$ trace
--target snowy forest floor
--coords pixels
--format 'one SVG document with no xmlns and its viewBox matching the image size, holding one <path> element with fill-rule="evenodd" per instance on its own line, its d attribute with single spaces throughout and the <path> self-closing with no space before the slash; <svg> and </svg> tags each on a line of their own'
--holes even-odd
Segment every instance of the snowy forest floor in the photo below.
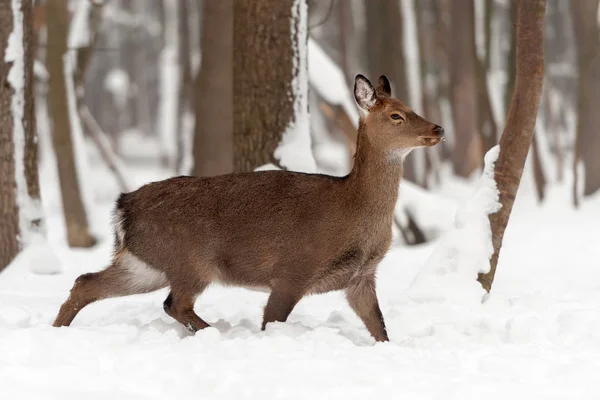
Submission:
<svg viewBox="0 0 600 400">
<path fill-rule="evenodd" d="M 191 336 L 161 309 L 168 290 L 94 303 L 81 312 L 70 328 L 52 328 L 51 323 L 78 274 L 103 269 L 111 253 L 110 212 L 117 189 L 107 172 L 96 162 L 93 166 L 95 204 L 92 223 L 100 243 L 92 250 L 73 250 L 66 248 L 53 168 L 41 168 L 41 179 L 52 247 L 63 265 L 63 273 L 50 275 L 34 274 L 26 260 L 18 260 L 0 275 L 0 391 L 2 399 L 157 399 L 192 398 L 369 399 L 599 399 L 600 393 L 600 251 L 598 231 L 600 199 L 589 200 L 580 210 L 572 210 L 566 188 L 552 188 L 548 201 L 539 207 L 529 189 L 520 192 L 505 238 L 493 292 L 484 302 L 453 302 L 432 289 L 430 296 L 410 293 L 410 283 L 431 254 L 437 242 L 415 247 L 394 246 L 378 270 L 378 291 L 391 342 L 376 345 L 339 292 L 302 299 L 286 323 L 270 325 L 265 333 L 259 329 L 267 294 L 232 288 L 212 287 L 197 300 L 196 312 L 214 326 Z M 143 167 L 143 159 L 132 170 L 136 185 L 168 176 Z M 474 188 L 461 184 L 444 185 L 439 194 L 460 201 Z"/>
</svg>

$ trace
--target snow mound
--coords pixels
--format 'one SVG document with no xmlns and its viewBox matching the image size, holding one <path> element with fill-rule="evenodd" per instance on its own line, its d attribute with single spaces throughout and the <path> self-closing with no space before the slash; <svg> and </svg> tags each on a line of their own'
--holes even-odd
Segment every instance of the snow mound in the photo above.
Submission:
<svg viewBox="0 0 600 400">
<path fill-rule="evenodd" d="M 36 234 L 30 238 L 30 242 L 28 244 L 17 256 L 11 263 L 11 265 L 19 265 L 19 268 L 26 268 L 35 274 L 46 275 L 52 275 L 62 273 L 63 271 L 62 265 L 56 254 L 42 234 Z"/>
<path fill-rule="evenodd" d="M 472 304 L 480 302 L 485 292 L 477 280 L 478 273 L 489 271 L 489 260 L 493 252 L 491 232 L 488 215 L 499 210 L 501 205 L 498 201 L 498 194 L 494 177 L 494 165 L 499 153 L 499 145 L 489 150 L 485 157 L 485 167 L 474 193 L 457 212 L 455 217 L 454 228 L 442 236 L 433 252 L 413 281 L 409 289 L 411 297 L 425 299 L 441 301 L 445 300 L 454 303 Z"/>
</svg>

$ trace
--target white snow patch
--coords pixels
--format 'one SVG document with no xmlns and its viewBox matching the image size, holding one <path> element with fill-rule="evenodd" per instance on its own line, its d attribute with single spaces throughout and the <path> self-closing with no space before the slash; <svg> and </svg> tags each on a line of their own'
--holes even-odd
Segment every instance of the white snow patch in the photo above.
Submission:
<svg viewBox="0 0 600 400">
<path fill-rule="evenodd" d="M 35 274 L 44 275 L 51 275 L 58 274 L 63 272 L 63 268 L 62 264 L 52 248 L 44 236 L 40 235 L 35 235 L 30 243 L 15 258 L 11 263 L 17 265 L 21 268 L 26 268 Z"/>
<path fill-rule="evenodd" d="M 118 107 L 122 110 L 124 109 L 127 103 L 129 95 L 130 82 L 129 77 L 126 71 L 120 68 L 113 68 L 107 75 L 104 82 L 104 86 L 106 90 L 112 94 L 115 101 Z"/>
<path fill-rule="evenodd" d="M 472 196 L 457 212 L 455 218 L 455 227 L 441 238 L 434 251 L 413 281 L 410 290 L 412 296 L 427 299 L 436 299 L 450 301 L 456 303 L 475 304 L 480 302 L 485 292 L 477 280 L 478 273 L 489 271 L 489 260 L 493 252 L 491 229 L 488 216 L 500 209 L 499 198 L 494 177 L 494 166 L 499 153 L 498 145 L 488 151 L 485 157 L 485 167 L 476 189 Z"/>
<path fill-rule="evenodd" d="M 349 89 L 342 71 L 320 46 L 315 40 L 309 37 L 308 42 L 308 66 L 309 80 L 312 87 L 329 103 L 334 104 L 341 105 L 356 127 L 359 119 L 358 111 L 354 101 L 354 97 Z"/>
<path fill-rule="evenodd" d="M 290 23 L 294 55 L 293 60 L 291 90 L 290 96 L 293 100 L 294 115 L 282 136 L 282 140 L 274 152 L 274 157 L 279 160 L 280 164 L 289 170 L 307 172 L 317 172 L 317 167 L 312 152 L 310 130 L 309 132 L 310 122 L 308 108 L 308 89 L 307 34 L 307 5 L 306 0 L 295 0 L 292 4 Z"/>
<path fill-rule="evenodd" d="M 90 45 L 91 39 L 91 33 L 89 27 L 90 14 L 93 6 L 92 1 L 78 1 L 70 25 L 68 40 L 68 48 L 73 49 L 87 47 Z"/>
</svg>

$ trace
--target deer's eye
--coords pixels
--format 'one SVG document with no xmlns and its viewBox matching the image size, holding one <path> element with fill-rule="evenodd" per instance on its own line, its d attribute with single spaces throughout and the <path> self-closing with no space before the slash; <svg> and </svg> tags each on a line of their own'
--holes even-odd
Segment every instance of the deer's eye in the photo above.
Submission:
<svg viewBox="0 0 600 400">
<path fill-rule="evenodd" d="M 402 120 L 402 121 L 404 120 L 400 114 L 396 113 L 392 113 L 390 116 L 391 119 L 396 120 Z"/>
</svg>

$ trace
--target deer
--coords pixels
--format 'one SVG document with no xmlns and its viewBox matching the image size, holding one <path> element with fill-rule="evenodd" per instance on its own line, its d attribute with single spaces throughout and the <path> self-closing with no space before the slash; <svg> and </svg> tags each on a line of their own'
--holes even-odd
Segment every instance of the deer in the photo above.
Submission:
<svg viewBox="0 0 600 400">
<path fill-rule="evenodd" d="M 170 291 L 163 304 L 164 311 L 193 333 L 210 326 L 193 310 L 196 299 L 212 283 L 270 292 L 263 311 L 262 330 L 271 322 L 285 322 L 295 306 L 304 296 L 343 290 L 350 306 L 362 321 L 376 342 L 389 340 L 376 292 L 376 269 L 391 245 L 393 216 L 403 170 L 403 160 L 413 148 L 434 146 L 443 139 L 444 129 L 418 115 L 400 100 L 391 97 L 391 86 L 386 76 L 382 74 L 375 89 L 367 78 L 360 74 L 355 77 L 354 96 L 360 112 L 353 168 L 344 176 L 276 170 L 267 170 L 207 177 L 179 176 L 146 184 L 132 192 L 119 194 L 113 213 L 114 250 L 111 264 L 100 272 L 86 273 L 76 279 L 67 300 L 61 306 L 53 327 L 69 326 L 77 314 L 88 304 L 103 299 L 151 292 L 169 286 Z"/>
</svg>

